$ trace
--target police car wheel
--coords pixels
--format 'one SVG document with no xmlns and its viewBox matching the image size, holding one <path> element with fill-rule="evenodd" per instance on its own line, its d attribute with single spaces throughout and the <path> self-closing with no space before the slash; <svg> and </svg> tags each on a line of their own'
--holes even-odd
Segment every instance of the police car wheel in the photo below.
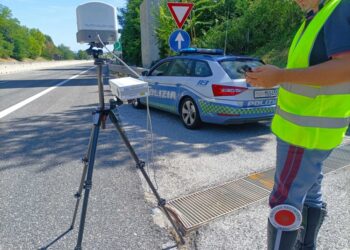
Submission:
<svg viewBox="0 0 350 250">
<path fill-rule="evenodd" d="M 133 99 L 132 102 L 132 106 L 137 109 L 139 109 L 143 108 L 143 106 L 140 102 L 140 100 L 138 97 L 137 99 Z"/>
<path fill-rule="evenodd" d="M 195 103 L 191 98 L 187 97 L 181 102 L 180 110 L 181 118 L 183 123 L 186 128 L 190 129 L 194 129 L 198 128 L 201 124 L 201 120 L 200 118 L 198 109 Z"/>
</svg>

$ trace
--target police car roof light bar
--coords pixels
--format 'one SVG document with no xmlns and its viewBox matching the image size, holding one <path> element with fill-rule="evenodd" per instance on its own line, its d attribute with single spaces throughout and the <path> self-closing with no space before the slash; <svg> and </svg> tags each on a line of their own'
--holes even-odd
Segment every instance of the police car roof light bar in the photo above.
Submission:
<svg viewBox="0 0 350 250">
<path fill-rule="evenodd" d="M 183 55 L 186 54 L 198 54 L 215 55 L 224 55 L 224 50 L 220 49 L 214 49 L 196 48 L 184 48 L 186 49 L 181 49 L 179 52 L 179 54 Z"/>
</svg>

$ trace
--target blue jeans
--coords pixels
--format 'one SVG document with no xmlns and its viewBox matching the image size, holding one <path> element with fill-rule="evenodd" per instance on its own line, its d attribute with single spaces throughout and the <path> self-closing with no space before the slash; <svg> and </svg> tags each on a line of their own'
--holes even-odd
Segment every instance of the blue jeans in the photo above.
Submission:
<svg viewBox="0 0 350 250">
<path fill-rule="evenodd" d="M 273 189 L 270 195 L 269 202 L 271 208 L 283 204 L 291 205 L 302 211 L 304 203 L 309 206 L 322 208 L 322 200 L 321 185 L 323 177 L 322 168 L 323 161 L 329 156 L 332 150 L 311 150 L 291 145 L 277 138 L 277 152 L 276 169 Z"/>
</svg>

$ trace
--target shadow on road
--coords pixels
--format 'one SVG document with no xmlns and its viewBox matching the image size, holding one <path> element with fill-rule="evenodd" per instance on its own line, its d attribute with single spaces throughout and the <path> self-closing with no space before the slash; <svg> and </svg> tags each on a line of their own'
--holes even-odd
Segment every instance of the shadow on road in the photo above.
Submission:
<svg viewBox="0 0 350 250">
<path fill-rule="evenodd" d="M 23 168 L 37 164 L 39 158 L 41 162 L 36 171 L 46 171 L 59 166 L 65 162 L 74 161 L 82 158 L 86 152 L 92 124 L 91 112 L 96 108 L 92 106 L 75 106 L 70 110 L 60 113 L 55 113 L 48 115 L 31 116 L 24 118 L 17 118 L 7 122 L 2 122 L 0 127 L 3 132 L 0 149 L 5 160 L 0 168 L 0 172 L 12 168 Z M 258 123 L 226 126 L 205 124 L 200 130 L 188 130 L 183 126 L 179 117 L 168 113 L 151 109 L 154 138 L 154 149 L 158 155 L 164 154 L 179 153 L 193 157 L 200 157 L 204 154 L 216 155 L 234 151 L 238 148 L 251 152 L 262 151 L 265 144 L 269 142 L 269 137 L 263 136 L 270 133 L 269 123 Z M 96 167 L 115 167 L 126 164 L 131 158 L 113 125 L 109 122 L 106 130 L 101 130 L 98 145 Z M 137 110 L 128 105 L 122 105 L 119 109 L 123 125 L 136 152 L 140 155 L 140 160 L 146 156 L 146 110 Z M 96 85 L 96 79 L 89 74 L 85 78 L 72 81 L 61 87 L 66 87 L 78 85 Z M 108 101 L 107 95 L 104 100 Z M 37 85 L 42 86 L 43 82 Z M 26 84 L 23 82 L 22 87 Z"/>
<path fill-rule="evenodd" d="M 60 82 L 64 81 L 64 79 L 47 79 L 43 80 L 13 80 L 15 81 L 9 80 L 2 84 L 0 84 L 0 89 L 18 89 L 29 88 L 46 87 L 50 87 L 54 86 Z M 73 86 L 88 86 L 97 85 L 97 81 L 96 80 L 91 78 L 92 79 L 77 79 L 59 87 L 61 88 Z"/>
<path fill-rule="evenodd" d="M 253 152 L 262 150 L 263 145 L 268 142 L 268 138 L 259 136 L 265 135 L 270 133 L 269 122 L 225 126 L 219 125 L 206 124 L 198 130 L 188 130 L 183 126 L 179 117 L 162 111 L 151 109 L 152 122 L 154 137 L 154 145 L 158 153 L 180 153 L 187 154 L 193 157 L 200 157 L 202 153 L 215 155 L 233 151 L 235 147 L 240 147 L 245 150 Z M 128 105 L 120 106 L 120 113 L 127 133 L 135 140 L 140 147 L 144 146 L 146 125 L 146 109 L 137 110 Z"/>
<path fill-rule="evenodd" d="M 92 118 L 91 114 L 96 106 L 77 106 L 67 112 L 13 119 L 8 122 L 1 122 L 0 128 L 1 134 L 1 142 L 0 151 L 3 164 L 0 168 L 0 172 L 10 169 L 19 168 L 25 168 L 28 166 L 37 166 L 36 171 L 40 172 L 49 170 L 71 161 L 79 161 L 86 153 L 92 125 Z M 100 132 L 95 167 L 99 168 L 124 166 L 131 163 L 131 158 L 125 147 L 111 123 L 109 123 L 106 130 L 100 130 Z"/>
</svg>

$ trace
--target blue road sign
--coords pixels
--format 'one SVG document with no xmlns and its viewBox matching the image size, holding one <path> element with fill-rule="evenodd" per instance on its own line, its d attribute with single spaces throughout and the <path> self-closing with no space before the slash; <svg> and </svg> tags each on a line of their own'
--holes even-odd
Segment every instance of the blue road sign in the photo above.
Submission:
<svg viewBox="0 0 350 250">
<path fill-rule="evenodd" d="M 177 52 L 182 49 L 187 48 L 190 46 L 190 38 L 189 34 L 185 31 L 180 29 L 178 29 L 171 34 L 169 38 L 169 45 L 172 50 L 176 52 Z"/>
</svg>

